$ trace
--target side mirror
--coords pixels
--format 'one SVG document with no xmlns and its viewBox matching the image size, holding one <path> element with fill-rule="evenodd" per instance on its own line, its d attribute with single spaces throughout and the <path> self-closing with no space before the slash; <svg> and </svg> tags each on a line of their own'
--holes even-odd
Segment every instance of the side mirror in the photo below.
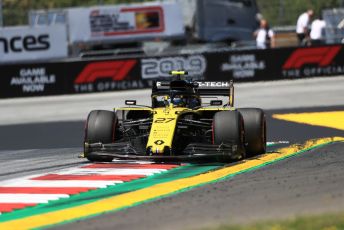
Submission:
<svg viewBox="0 0 344 230">
<path fill-rule="evenodd" d="M 133 106 L 136 105 L 137 101 L 136 103 L 136 100 L 126 100 L 125 103 L 125 105 Z"/>
<path fill-rule="evenodd" d="M 221 100 L 211 100 L 210 103 L 211 106 L 219 106 L 223 105 L 223 101 Z"/>
</svg>

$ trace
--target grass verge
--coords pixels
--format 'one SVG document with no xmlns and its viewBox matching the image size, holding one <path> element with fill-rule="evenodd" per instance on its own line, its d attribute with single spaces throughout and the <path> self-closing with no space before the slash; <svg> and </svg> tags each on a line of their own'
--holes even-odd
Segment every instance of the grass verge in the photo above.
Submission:
<svg viewBox="0 0 344 230">
<path fill-rule="evenodd" d="M 222 226 L 213 229 L 220 230 L 340 230 L 344 229 L 344 213 L 336 213 L 334 214 L 328 214 L 312 216 L 307 216 L 299 217 L 292 219 L 280 221 L 270 221 L 254 223 L 253 224 L 240 226 L 241 225 L 234 225 Z"/>
</svg>

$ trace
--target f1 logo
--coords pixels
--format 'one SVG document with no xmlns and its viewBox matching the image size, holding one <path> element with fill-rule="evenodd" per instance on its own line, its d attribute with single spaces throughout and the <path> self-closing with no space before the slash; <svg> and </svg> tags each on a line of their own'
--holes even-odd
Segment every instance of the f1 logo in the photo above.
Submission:
<svg viewBox="0 0 344 230">
<path fill-rule="evenodd" d="M 326 47 L 304 48 L 300 48 L 293 52 L 291 56 L 289 58 L 285 63 L 283 67 L 283 69 L 299 69 L 303 66 L 307 64 L 317 64 L 321 67 L 323 67 L 327 66 L 331 64 L 333 60 L 341 49 L 341 46 L 331 46 L 330 47 Z"/>
<path fill-rule="evenodd" d="M 96 62 L 88 64 L 79 75 L 75 81 L 75 84 L 81 84 L 92 83 L 99 79 L 107 78 L 111 78 L 111 80 L 115 81 L 119 81 L 124 80 L 128 73 L 130 72 L 137 62 L 136 60 L 126 60 L 122 61 L 112 61 Z"/>
</svg>

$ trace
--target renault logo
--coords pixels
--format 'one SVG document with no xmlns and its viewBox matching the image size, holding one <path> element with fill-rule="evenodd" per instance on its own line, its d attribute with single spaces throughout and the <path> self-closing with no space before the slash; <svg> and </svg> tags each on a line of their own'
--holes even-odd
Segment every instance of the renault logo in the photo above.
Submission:
<svg viewBox="0 0 344 230">
<path fill-rule="evenodd" d="M 161 145 L 165 143 L 163 140 L 158 140 L 154 142 L 156 145 Z"/>
</svg>

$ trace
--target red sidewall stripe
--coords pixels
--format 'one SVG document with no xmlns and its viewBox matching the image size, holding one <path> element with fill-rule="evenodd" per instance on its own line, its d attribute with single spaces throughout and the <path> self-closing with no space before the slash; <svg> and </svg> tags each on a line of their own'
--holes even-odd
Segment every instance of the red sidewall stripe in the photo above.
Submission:
<svg viewBox="0 0 344 230">
<path fill-rule="evenodd" d="M 83 181 L 106 181 L 119 181 L 126 182 L 147 177 L 147 175 L 114 175 L 117 173 L 112 173 L 110 172 L 117 169 L 126 170 L 140 169 L 143 170 L 169 170 L 180 166 L 181 165 L 163 164 L 148 164 L 128 163 L 130 164 L 122 163 L 102 163 L 92 164 L 81 167 L 76 167 L 79 169 L 88 169 L 86 175 L 78 174 L 59 174 L 58 173 L 46 174 L 27 179 L 33 181 L 63 181 Z M 5 187 L 0 186 L 0 194 L 8 194 L 20 197 L 22 193 L 26 195 L 31 194 L 40 194 L 44 195 L 51 194 L 59 194 L 74 195 L 90 191 L 100 189 L 97 187 L 93 187 L 91 182 L 88 187 L 64 187 L 44 187 L 44 185 L 40 187 L 30 187 L 30 183 L 23 187 L 14 186 L 9 188 L 10 185 Z M 0 202 L 0 213 L 7 213 L 19 209 L 23 209 L 27 207 L 36 206 L 36 203 L 18 203 L 14 199 L 12 203 L 6 201 Z M 92 174 L 92 169 L 105 169 L 100 171 L 108 172 L 108 174 L 103 174 L 97 170 Z M 85 127 L 87 130 L 87 121 Z"/>
<path fill-rule="evenodd" d="M 27 207 L 35 206 L 37 204 L 33 203 L 24 203 L 26 204 L 18 203 L 0 203 L 0 212 L 10 212 L 16 209 L 21 209 Z"/>
<path fill-rule="evenodd" d="M 34 178 L 30 179 L 32 180 L 107 180 L 112 181 L 110 180 L 118 181 L 122 181 L 127 182 L 133 180 L 142 178 L 147 176 L 141 175 L 65 175 L 53 174 L 49 174 L 47 175 L 42 176 Z"/>
</svg>

